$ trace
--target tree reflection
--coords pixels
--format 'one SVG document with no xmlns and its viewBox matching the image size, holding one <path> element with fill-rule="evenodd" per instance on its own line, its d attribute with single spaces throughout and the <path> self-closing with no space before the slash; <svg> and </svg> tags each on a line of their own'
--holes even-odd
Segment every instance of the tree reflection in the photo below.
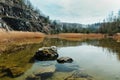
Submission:
<svg viewBox="0 0 120 80">
<path fill-rule="evenodd" d="M 105 48 L 106 48 L 111 52 L 116 53 L 119 60 L 120 60 L 120 43 L 116 42 L 116 40 L 110 39 L 101 39 L 103 40 L 99 40 L 99 42 L 98 46 Z"/>
<path fill-rule="evenodd" d="M 63 47 L 72 46 L 76 46 L 81 45 L 82 41 L 73 41 L 65 40 L 57 38 L 47 38 L 45 39 L 44 39 L 43 43 L 41 43 L 42 46 L 47 47 L 52 46 Z"/>
</svg>

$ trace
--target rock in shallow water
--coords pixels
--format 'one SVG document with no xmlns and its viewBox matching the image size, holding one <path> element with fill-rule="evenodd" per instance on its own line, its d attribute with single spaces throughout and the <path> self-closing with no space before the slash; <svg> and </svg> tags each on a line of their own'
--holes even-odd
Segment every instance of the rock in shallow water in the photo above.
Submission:
<svg viewBox="0 0 120 80">
<path fill-rule="evenodd" d="M 35 59 L 42 61 L 52 60 L 56 60 L 58 57 L 57 49 L 56 46 L 52 46 L 50 47 L 43 47 L 38 50 L 34 56 Z"/>
<path fill-rule="evenodd" d="M 72 63 L 73 61 L 73 59 L 68 57 L 61 57 L 57 59 L 57 62 L 60 63 Z"/>
</svg>

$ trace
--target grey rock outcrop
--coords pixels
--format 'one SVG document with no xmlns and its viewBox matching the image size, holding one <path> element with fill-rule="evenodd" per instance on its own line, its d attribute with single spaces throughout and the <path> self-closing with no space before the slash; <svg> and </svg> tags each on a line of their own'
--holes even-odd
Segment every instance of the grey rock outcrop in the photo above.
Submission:
<svg viewBox="0 0 120 80">
<path fill-rule="evenodd" d="M 24 31 L 37 31 L 46 33 L 50 33 L 51 28 L 50 25 L 50 21 L 48 16 L 44 16 L 43 14 L 40 14 L 40 12 L 32 8 L 34 7 L 30 6 L 31 5 L 24 2 L 27 0 L 0 0 L 0 27 L 1 27 L 7 30 L 11 30 Z"/>
</svg>

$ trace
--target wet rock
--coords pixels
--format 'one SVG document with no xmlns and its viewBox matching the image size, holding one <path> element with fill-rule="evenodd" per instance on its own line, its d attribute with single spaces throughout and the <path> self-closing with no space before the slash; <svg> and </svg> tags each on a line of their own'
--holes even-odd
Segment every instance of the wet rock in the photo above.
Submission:
<svg viewBox="0 0 120 80">
<path fill-rule="evenodd" d="M 69 57 L 61 57 L 57 59 L 57 62 L 60 63 L 72 63 L 73 61 L 73 59 Z"/>
<path fill-rule="evenodd" d="M 50 47 L 44 47 L 39 49 L 34 56 L 35 59 L 42 61 L 52 60 L 56 60 L 58 56 L 57 50 L 56 46 L 52 46 Z"/>
</svg>

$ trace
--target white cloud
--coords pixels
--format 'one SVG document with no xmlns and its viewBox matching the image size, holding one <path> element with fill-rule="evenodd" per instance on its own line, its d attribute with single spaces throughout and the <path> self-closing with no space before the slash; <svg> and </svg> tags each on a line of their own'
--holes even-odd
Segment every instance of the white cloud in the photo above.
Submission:
<svg viewBox="0 0 120 80">
<path fill-rule="evenodd" d="M 53 19 L 58 19 L 62 21 L 72 22 L 87 23 L 95 22 L 99 21 L 103 19 L 112 11 L 118 11 L 116 10 L 120 9 L 120 0 L 29 0 L 35 5 L 41 9 L 41 11 L 42 11 L 47 15 L 48 15 Z M 56 7 L 57 6 L 59 7 Z"/>
</svg>

